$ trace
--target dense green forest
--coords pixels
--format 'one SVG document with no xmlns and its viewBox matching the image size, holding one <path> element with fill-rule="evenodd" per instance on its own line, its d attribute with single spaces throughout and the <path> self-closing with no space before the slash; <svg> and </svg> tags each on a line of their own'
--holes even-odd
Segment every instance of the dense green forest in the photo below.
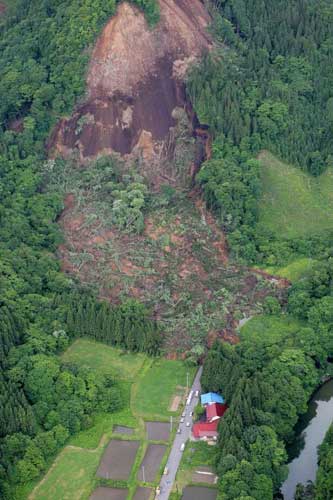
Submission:
<svg viewBox="0 0 333 500">
<path fill-rule="evenodd" d="M 258 225 L 258 200 L 261 190 L 257 163 L 253 160 L 261 149 L 268 149 L 283 159 L 298 166 L 314 176 L 320 175 L 333 161 L 333 93 L 332 89 L 333 73 L 333 6 L 329 0 L 257 0 L 250 2 L 243 0 L 219 0 L 214 2 L 214 20 L 212 29 L 219 46 L 217 50 L 207 56 L 201 65 L 193 70 L 188 82 L 188 91 L 201 122 L 209 124 L 215 138 L 212 160 L 206 162 L 198 177 L 209 207 L 215 211 L 229 235 L 229 240 L 233 254 L 253 262 L 264 262 L 273 255 L 277 263 L 282 250 L 284 260 L 296 254 L 311 256 L 317 251 L 318 243 L 322 247 L 332 243 L 332 234 L 319 234 L 316 238 L 294 241 L 276 237 L 273 233 Z"/>
<path fill-rule="evenodd" d="M 69 2 L 58 0 L 18 0 L 9 4 L 6 16 L 0 21 L 0 193 L 0 287 L 1 291 L 0 320 L 0 498 L 15 499 L 13 486 L 37 478 L 48 465 L 50 459 L 65 442 L 70 434 L 89 426 L 96 411 L 113 411 L 122 405 L 117 380 L 107 377 L 92 378 L 89 371 L 63 365 L 58 356 L 75 336 L 86 335 L 129 350 L 157 353 L 159 348 L 159 333 L 144 307 L 134 301 L 114 307 L 97 302 L 93 293 L 78 289 L 78 285 L 61 273 L 59 263 L 53 255 L 62 238 L 55 220 L 63 208 L 62 196 L 45 191 L 43 172 L 45 145 L 51 127 L 63 113 L 69 112 L 78 98 L 84 94 L 84 78 L 91 45 L 105 22 L 115 11 L 115 0 L 73 0 Z M 149 22 L 154 23 L 159 18 L 155 1 L 136 0 L 135 4 L 145 9 Z"/>
<path fill-rule="evenodd" d="M 319 468 L 316 481 L 315 488 L 315 498 L 318 500 L 327 500 L 333 497 L 333 476 L 332 472 L 333 468 L 333 424 L 327 433 L 324 441 L 321 446 L 319 450 Z"/>
<path fill-rule="evenodd" d="M 320 382 L 322 375 L 333 375 L 333 365 L 329 362 L 333 354 L 333 298 L 331 294 L 333 269 L 331 261 L 319 263 L 309 274 L 290 288 L 287 312 L 301 321 L 295 333 L 276 336 L 276 329 L 266 332 L 264 336 L 246 337 L 236 346 L 217 343 L 209 353 L 205 363 L 202 381 L 204 389 L 220 391 L 224 394 L 230 407 L 220 424 L 218 450 L 217 468 L 220 478 L 219 486 L 224 500 L 247 499 L 272 499 L 286 476 L 285 462 L 287 457 L 284 444 L 292 440 L 294 427 L 300 415 L 306 410 L 309 397 Z M 323 471 L 318 477 L 318 484 L 325 490 L 325 474 L 329 475 L 331 464 L 328 457 L 327 461 L 321 460 Z M 280 309 L 274 299 L 268 298 L 265 311 L 277 315 Z M 318 494 L 315 499 L 328 498 Z"/>
<path fill-rule="evenodd" d="M 250 2 L 243 0 L 223 0 L 214 2 L 214 19 L 212 29 L 219 46 L 189 76 L 188 91 L 201 122 L 210 125 L 214 139 L 212 159 L 206 162 L 197 177 L 209 208 L 213 210 L 227 232 L 231 253 L 248 262 L 286 264 L 297 256 L 315 257 L 320 262 L 289 290 L 287 313 L 301 322 L 296 332 L 278 337 L 275 330 L 244 339 L 235 347 L 217 343 L 209 353 L 204 368 L 202 382 L 205 389 L 222 391 L 231 407 L 221 422 L 217 466 L 221 499 L 232 500 L 239 498 L 269 500 L 277 492 L 286 475 L 286 456 L 285 444 L 292 440 L 294 424 L 305 410 L 308 399 L 324 375 L 332 375 L 333 329 L 332 272 L 332 234 L 328 231 L 297 238 L 287 238 L 283 233 L 277 236 L 259 224 L 259 201 L 263 193 L 260 172 L 262 167 L 257 159 L 260 150 L 268 149 L 280 158 L 293 164 L 315 178 L 333 166 L 333 139 L 332 117 L 333 89 L 333 7 L 331 1 L 299 0 L 261 0 Z M 331 499 L 329 478 L 333 470 L 329 450 L 330 434 L 321 450 L 319 471 L 316 486 L 298 490 L 299 498 Z M 280 307 L 273 298 L 266 302 L 266 311 L 277 315 Z"/>
</svg>

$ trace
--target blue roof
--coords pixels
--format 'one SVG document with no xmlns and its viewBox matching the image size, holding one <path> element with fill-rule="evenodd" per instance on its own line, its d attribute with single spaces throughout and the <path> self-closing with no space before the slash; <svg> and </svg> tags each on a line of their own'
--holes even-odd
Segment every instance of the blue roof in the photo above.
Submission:
<svg viewBox="0 0 333 500">
<path fill-rule="evenodd" d="M 225 401 L 223 397 L 217 393 L 209 392 L 210 393 L 202 394 L 201 397 L 201 404 L 204 405 L 212 403 L 219 403 L 223 404 Z"/>
</svg>

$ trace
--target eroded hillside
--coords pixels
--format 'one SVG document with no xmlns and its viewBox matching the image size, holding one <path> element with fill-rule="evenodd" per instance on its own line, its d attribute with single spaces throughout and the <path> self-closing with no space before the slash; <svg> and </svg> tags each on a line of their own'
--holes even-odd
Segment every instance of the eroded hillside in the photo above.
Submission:
<svg viewBox="0 0 333 500">
<path fill-rule="evenodd" d="M 116 14 L 106 26 L 93 51 L 87 78 L 87 98 L 70 119 L 61 122 L 52 136 L 52 151 L 66 157 L 76 155 L 76 161 L 52 176 L 51 185 L 66 197 L 66 208 L 60 219 L 66 242 L 58 249 L 64 270 L 99 290 L 100 297 L 115 302 L 134 297 L 148 305 L 163 325 L 166 351 L 182 353 L 190 349 L 199 356 L 204 343 L 219 336 L 233 340 L 236 317 L 253 313 L 267 294 L 275 293 L 273 281 L 245 269 L 238 269 L 228 261 L 225 238 L 212 217 L 203 207 L 198 191 L 189 190 L 198 152 L 193 137 L 191 106 L 186 100 L 184 79 L 189 66 L 212 46 L 207 30 L 210 18 L 200 0 L 160 0 L 161 20 L 154 29 L 149 29 L 142 13 L 126 2 L 120 5 Z M 110 190 L 112 176 L 93 167 L 93 159 L 99 156 L 118 154 L 122 175 L 135 171 L 150 187 L 144 210 L 144 230 L 139 234 L 117 228 L 111 214 L 114 207 Z M 173 189 L 166 197 L 163 185 Z"/>
<path fill-rule="evenodd" d="M 83 105 L 78 108 L 71 118 L 62 121 L 56 129 L 51 140 L 50 148 L 64 156 L 73 152 L 77 153 L 81 161 L 102 154 L 109 154 L 115 152 L 125 155 L 134 152 L 141 154 L 147 159 L 160 158 L 170 140 L 170 134 L 177 121 L 175 111 L 177 107 L 184 108 L 186 103 L 184 84 L 185 73 L 189 65 L 211 47 L 211 40 L 206 29 L 210 18 L 200 0 L 160 0 L 161 19 L 154 29 L 149 28 L 143 14 L 126 2 L 120 4 L 116 14 L 105 27 L 93 51 L 87 77 L 87 97 Z"/>
</svg>

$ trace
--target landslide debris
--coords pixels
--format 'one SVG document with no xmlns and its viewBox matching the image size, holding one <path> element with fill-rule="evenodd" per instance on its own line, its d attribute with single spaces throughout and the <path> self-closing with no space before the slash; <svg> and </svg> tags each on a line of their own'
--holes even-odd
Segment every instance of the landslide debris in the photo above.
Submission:
<svg viewBox="0 0 333 500">
<path fill-rule="evenodd" d="M 87 98 L 69 119 L 62 120 L 55 129 L 49 145 L 54 155 L 60 154 L 65 156 L 77 152 L 80 161 L 115 152 L 125 156 L 135 151 L 148 160 L 161 155 L 170 141 L 170 132 L 177 122 L 174 109 L 186 107 L 184 79 L 189 65 L 211 47 L 211 39 L 207 31 L 210 17 L 200 0 L 160 0 L 161 19 L 154 29 L 149 28 L 142 12 L 126 2 L 120 4 L 116 14 L 105 27 L 93 51 L 87 77 Z"/>
</svg>

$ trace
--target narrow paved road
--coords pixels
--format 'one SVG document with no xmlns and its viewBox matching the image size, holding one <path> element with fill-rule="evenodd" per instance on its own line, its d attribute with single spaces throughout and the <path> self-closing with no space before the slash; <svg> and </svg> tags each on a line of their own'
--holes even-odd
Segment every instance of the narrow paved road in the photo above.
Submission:
<svg viewBox="0 0 333 500">
<path fill-rule="evenodd" d="M 157 498 L 160 500 L 167 500 L 171 492 L 176 475 L 182 456 L 181 445 L 186 442 L 190 438 L 193 420 L 190 414 L 198 404 L 199 399 L 195 395 L 195 391 L 200 391 L 201 389 L 200 380 L 202 372 L 202 367 L 200 367 L 195 377 L 191 390 L 194 393 L 190 405 L 186 406 L 184 410 L 186 413 L 183 423 L 180 423 L 178 427 L 181 429 L 181 433 L 176 435 L 166 466 L 168 469 L 168 474 L 162 476 L 160 484 L 161 493 Z M 190 422 L 190 426 L 185 425 Z"/>
</svg>

